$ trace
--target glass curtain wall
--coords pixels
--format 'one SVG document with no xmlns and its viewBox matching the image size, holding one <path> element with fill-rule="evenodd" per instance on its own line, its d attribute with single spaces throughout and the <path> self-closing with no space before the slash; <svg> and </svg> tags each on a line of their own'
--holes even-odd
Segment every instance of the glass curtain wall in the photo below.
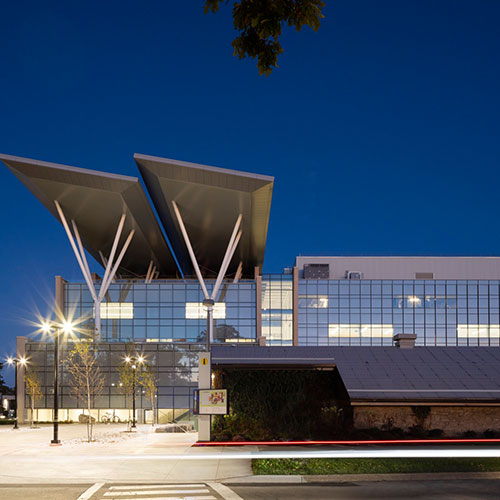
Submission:
<svg viewBox="0 0 500 500">
<path fill-rule="evenodd" d="M 202 305 L 203 295 L 198 281 L 187 281 L 173 280 L 148 283 L 129 281 L 119 281 L 111 285 L 104 301 L 101 306 L 101 340 L 108 342 L 160 342 L 191 343 L 206 342 L 206 312 Z M 214 342 L 254 342 L 256 338 L 256 289 L 254 281 L 241 281 L 235 284 L 227 283 L 222 285 L 214 313 L 215 324 L 214 335 Z M 65 312 L 68 317 L 79 318 L 86 318 L 82 326 L 92 330 L 95 312 L 92 300 L 85 283 L 66 283 Z M 206 285 L 210 293 L 214 282 L 210 282 Z"/>
<path fill-rule="evenodd" d="M 145 362 L 151 367 L 158 385 L 156 398 L 157 418 L 160 423 L 191 419 L 193 414 L 193 392 L 198 386 L 198 353 L 204 350 L 204 346 L 189 345 L 134 344 L 135 350 L 144 356 Z M 126 344 L 99 343 L 98 364 L 104 376 L 105 383 L 102 393 L 94 397 L 92 402 L 93 416 L 97 421 L 101 421 L 111 415 L 115 418 L 125 422 L 129 416 L 129 411 L 132 407 L 132 398 L 125 395 L 120 387 L 119 370 L 125 361 L 126 351 Z M 42 390 L 42 398 L 36 402 L 39 420 L 52 420 L 52 415 L 50 410 L 53 406 L 53 344 L 45 342 L 28 342 L 26 353 L 41 382 Z M 78 421 L 85 405 L 75 399 L 70 377 L 63 362 L 60 369 L 60 391 L 59 407 L 61 408 L 60 419 Z M 151 403 L 139 384 L 137 384 L 136 399 L 137 417 L 139 421 L 147 420 L 150 416 Z M 71 342 L 61 345 L 61 359 L 65 359 L 72 346 Z M 31 408 L 30 395 L 26 395 L 26 408 Z"/>
<path fill-rule="evenodd" d="M 499 295 L 499 281 L 405 280 L 299 280 L 299 345 L 392 345 L 393 334 L 401 333 L 417 335 L 416 345 L 437 346 L 498 346 L 500 342 Z"/>
</svg>

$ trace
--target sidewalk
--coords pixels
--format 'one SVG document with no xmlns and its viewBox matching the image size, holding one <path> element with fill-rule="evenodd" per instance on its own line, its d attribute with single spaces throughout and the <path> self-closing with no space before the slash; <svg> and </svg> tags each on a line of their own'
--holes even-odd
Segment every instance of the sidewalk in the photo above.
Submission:
<svg viewBox="0 0 500 500">
<path fill-rule="evenodd" d="M 392 481 L 416 481 L 449 480 L 486 479 L 500 479 L 500 472 L 466 472 L 462 473 L 452 472 L 444 472 L 442 473 L 405 473 L 383 474 L 349 474 L 327 475 L 253 475 L 245 477 L 232 478 L 227 480 L 221 481 L 225 484 L 236 486 L 252 485 L 256 485 L 301 484 L 348 483 L 367 481 L 371 482 Z"/>
<path fill-rule="evenodd" d="M 251 476 L 251 461 L 247 459 L 229 460 L 213 458 L 204 460 L 204 455 L 223 454 L 227 449 L 192 448 L 197 439 L 197 433 L 155 433 L 150 425 L 139 425 L 135 433 L 126 433 L 126 424 L 98 424 L 94 426 L 95 443 L 86 442 L 86 425 L 74 424 L 59 425 L 59 436 L 63 446 L 50 447 L 53 426 L 45 425 L 38 429 L 23 427 L 16 432 L 10 427 L 0 429 L 0 483 L 64 483 L 106 481 L 181 481 L 185 480 L 218 481 L 244 476 Z M 193 455 L 200 458 L 187 461 L 183 459 L 187 455 Z M 167 460 L 161 457 L 168 454 Z"/>
</svg>

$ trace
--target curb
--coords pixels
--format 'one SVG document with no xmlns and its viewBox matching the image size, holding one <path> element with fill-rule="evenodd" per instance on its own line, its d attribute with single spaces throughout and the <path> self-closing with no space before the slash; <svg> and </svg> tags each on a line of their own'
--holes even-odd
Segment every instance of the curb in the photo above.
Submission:
<svg viewBox="0 0 500 500">
<path fill-rule="evenodd" d="M 440 473 L 405 473 L 383 474 L 349 474 L 327 475 L 265 475 L 247 476 L 223 480 L 219 482 L 230 485 L 265 485 L 290 484 L 347 483 L 366 481 L 376 482 L 389 481 L 454 480 L 481 479 L 500 479 L 500 472 L 444 472 Z"/>
</svg>

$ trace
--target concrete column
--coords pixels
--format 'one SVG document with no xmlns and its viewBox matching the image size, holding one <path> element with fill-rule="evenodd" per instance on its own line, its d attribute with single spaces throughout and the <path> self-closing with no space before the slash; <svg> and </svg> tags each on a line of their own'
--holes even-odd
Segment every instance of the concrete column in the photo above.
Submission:
<svg viewBox="0 0 500 500">
<path fill-rule="evenodd" d="M 259 267 L 255 267 L 255 271 L 256 295 L 256 338 L 259 345 L 262 343 L 262 277 L 259 271 Z M 265 346 L 265 337 L 263 340 Z"/>
<path fill-rule="evenodd" d="M 199 355 L 199 370 L 198 389 L 211 389 L 211 357 L 209 352 L 201 352 Z M 198 437 L 199 441 L 211 441 L 211 415 L 198 415 Z"/>
<path fill-rule="evenodd" d="M 299 344 L 298 331 L 299 320 L 298 315 L 298 294 L 299 282 L 298 277 L 299 275 L 297 266 L 294 266 L 293 269 L 293 345 L 296 346 Z"/>
<path fill-rule="evenodd" d="M 64 288 L 66 281 L 60 276 L 55 276 L 55 300 L 54 309 L 56 316 L 56 320 L 64 317 L 65 305 L 65 288 Z"/>
<path fill-rule="evenodd" d="M 25 407 L 25 383 L 24 379 L 25 373 L 25 366 L 18 364 L 17 375 L 17 396 L 16 394 L 18 408 L 17 409 L 18 420 L 18 424 L 22 424 L 26 422 Z M 16 358 L 26 357 L 26 349 L 27 337 L 21 336 L 17 337 Z"/>
</svg>

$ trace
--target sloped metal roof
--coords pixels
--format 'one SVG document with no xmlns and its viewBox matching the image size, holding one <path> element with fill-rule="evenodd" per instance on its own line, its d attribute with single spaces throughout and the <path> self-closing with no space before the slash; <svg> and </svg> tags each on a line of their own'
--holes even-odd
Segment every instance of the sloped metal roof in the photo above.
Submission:
<svg viewBox="0 0 500 500">
<path fill-rule="evenodd" d="M 452 402 L 456 401 L 473 402 L 491 402 L 500 403 L 500 349 L 496 347 L 417 347 L 410 349 L 399 349 L 394 347 L 302 347 L 213 346 L 212 360 L 213 366 L 220 366 L 295 368 L 336 366 L 352 402 L 403 402 Z"/>
<path fill-rule="evenodd" d="M 122 213 L 127 215 L 120 242 L 121 246 L 131 229 L 135 229 L 135 234 L 119 268 L 118 272 L 124 276 L 144 276 L 152 259 L 162 277 L 175 277 L 179 274 L 177 266 L 138 178 L 90 170 L 1 154 L 0 159 L 14 174 L 59 221 L 59 217 L 54 202 L 59 202 L 67 220 L 75 219 L 84 247 L 101 264 L 100 250 L 106 258 L 109 254 Z"/>
<path fill-rule="evenodd" d="M 239 214 L 243 214 L 242 227 L 242 237 L 228 270 L 229 275 L 235 272 L 240 261 L 243 263 L 243 276 L 253 276 L 255 266 L 262 266 L 266 242 L 274 178 L 260 175 L 155 157 L 135 154 L 134 157 L 170 242 L 185 275 L 193 275 L 191 263 L 174 213 L 172 200 L 178 204 L 185 225 L 203 274 L 208 277 L 215 275 L 219 269 L 236 220 Z"/>
</svg>

